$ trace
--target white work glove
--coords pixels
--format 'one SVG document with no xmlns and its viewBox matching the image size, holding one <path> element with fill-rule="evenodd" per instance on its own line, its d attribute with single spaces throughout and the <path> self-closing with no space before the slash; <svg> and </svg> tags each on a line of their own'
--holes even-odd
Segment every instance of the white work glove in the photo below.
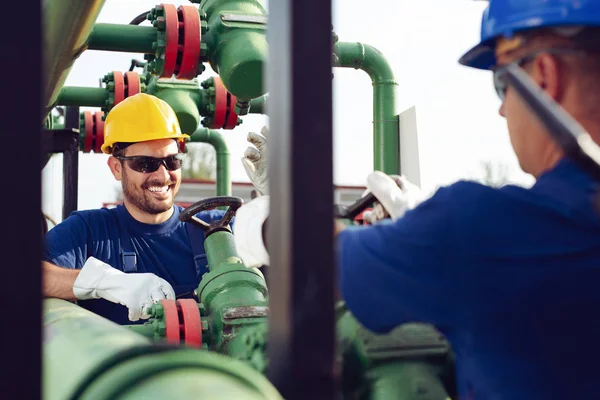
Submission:
<svg viewBox="0 0 600 400">
<path fill-rule="evenodd" d="M 261 130 L 261 134 L 250 132 L 247 136 L 247 140 L 254 146 L 249 146 L 245 151 L 242 159 L 242 163 L 247 175 L 258 191 L 263 195 L 269 195 L 267 169 L 267 160 L 268 156 L 267 145 L 268 127 L 264 126 Z"/>
<path fill-rule="evenodd" d="M 423 199 L 423 195 L 420 188 L 408 181 L 405 177 L 396 175 L 387 175 L 380 171 L 374 171 L 367 176 L 367 189 L 366 193 L 372 192 L 378 200 L 371 211 L 364 211 L 363 218 L 365 222 L 372 224 L 385 218 L 389 215 L 392 221 L 402 217 L 406 211 L 416 207 Z"/>
<path fill-rule="evenodd" d="M 85 300 L 102 298 L 125 306 L 129 309 L 129 320 L 134 321 L 151 317 L 149 311 L 153 303 L 156 303 L 163 299 L 175 299 L 174 290 L 168 282 L 151 273 L 143 273 L 127 274 L 91 256 L 85 263 L 73 285 L 73 292 L 78 299 Z"/>
<path fill-rule="evenodd" d="M 263 240 L 262 230 L 269 213 L 269 196 L 260 196 L 239 207 L 236 213 L 236 220 L 234 226 L 234 239 L 236 248 L 239 256 L 247 267 L 252 268 L 257 268 L 265 265 L 269 265 L 270 259 Z"/>
</svg>

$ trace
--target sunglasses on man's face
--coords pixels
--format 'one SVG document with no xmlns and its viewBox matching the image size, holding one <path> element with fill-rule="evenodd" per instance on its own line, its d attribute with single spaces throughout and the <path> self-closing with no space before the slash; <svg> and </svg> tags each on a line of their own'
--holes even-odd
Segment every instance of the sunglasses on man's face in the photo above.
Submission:
<svg viewBox="0 0 600 400">
<path fill-rule="evenodd" d="M 569 48 L 551 48 L 549 49 L 542 49 L 517 59 L 507 64 L 501 65 L 493 69 L 493 83 L 497 94 L 501 101 L 504 101 L 508 85 L 502 78 L 502 72 L 506 67 L 508 65 L 515 64 L 522 68 L 527 63 L 535 59 L 540 53 L 556 54 L 558 55 L 563 54 L 567 54 L 583 56 L 587 53 L 579 49 Z"/>
<path fill-rule="evenodd" d="M 165 166 L 167 170 L 172 171 L 180 169 L 185 155 L 184 153 L 180 153 L 162 158 L 158 158 L 147 156 L 117 156 L 116 158 L 120 160 L 127 161 L 129 168 L 137 172 L 146 173 L 152 173 L 158 170 L 161 164 Z"/>
</svg>

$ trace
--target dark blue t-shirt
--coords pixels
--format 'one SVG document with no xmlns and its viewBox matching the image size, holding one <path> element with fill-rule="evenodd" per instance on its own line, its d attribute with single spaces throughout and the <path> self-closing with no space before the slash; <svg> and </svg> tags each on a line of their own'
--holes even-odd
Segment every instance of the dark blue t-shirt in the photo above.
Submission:
<svg viewBox="0 0 600 400">
<path fill-rule="evenodd" d="M 460 182 L 437 191 L 435 195 L 397 221 L 366 227 L 350 228 L 340 234 L 338 243 L 340 284 L 343 295 L 350 309 L 360 322 L 373 331 L 383 333 L 405 322 L 417 321 L 435 324 L 446 336 L 456 352 L 456 372 L 460 394 L 466 398 L 502 400 L 569 399 L 600 399 L 600 380 L 597 373 L 600 346 L 600 220 L 591 203 L 598 186 L 570 160 L 564 158 L 555 168 L 542 175 L 531 189 L 512 186 L 495 189 L 472 182 Z"/>
<path fill-rule="evenodd" d="M 167 221 L 159 224 L 145 224 L 134 219 L 122 204 L 112 209 L 105 208 L 94 210 L 76 211 L 46 234 L 45 260 L 62 267 L 81 269 L 88 257 L 94 257 L 116 268 L 123 270 L 123 264 L 119 249 L 128 247 L 137 254 L 137 272 L 146 272 L 153 273 L 169 282 L 173 287 L 178 297 L 191 297 L 193 291 L 198 285 L 203 274 L 208 272 L 203 246 L 204 236 L 199 228 L 195 228 L 198 233 L 194 239 L 201 241 L 199 248 L 202 252 L 198 269 L 195 263 L 192 248 L 186 227 L 187 223 L 178 220 L 182 207 L 175 206 L 173 214 Z M 131 324 L 127 317 L 127 309 L 123 306 L 102 300 L 90 300 L 79 304 L 118 323 Z M 225 212 L 218 210 L 200 212 L 197 217 L 207 222 L 221 219 Z M 124 235 L 129 237 L 122 238 L 117 218 L 124 223 L 125 230 Z M 120 241 L 127 240 L 129 245 L 120 246 Z"/>
</svg>

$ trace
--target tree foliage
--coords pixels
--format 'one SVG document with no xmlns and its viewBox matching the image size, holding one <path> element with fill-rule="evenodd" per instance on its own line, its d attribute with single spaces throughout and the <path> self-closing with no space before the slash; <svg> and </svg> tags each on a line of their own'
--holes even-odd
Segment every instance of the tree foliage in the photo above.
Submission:
<svg viewBox="0 0 600 400">
<path fill-rule="evenodd" d="M 213 147 L 204 143 L 189 143 L 187 146 L 187 155 L 184 160 L 182 168 L 182 177 L 185 179 L 190 179 L 213 180 L 216 178 L 216 153 Z"/>
</svg>

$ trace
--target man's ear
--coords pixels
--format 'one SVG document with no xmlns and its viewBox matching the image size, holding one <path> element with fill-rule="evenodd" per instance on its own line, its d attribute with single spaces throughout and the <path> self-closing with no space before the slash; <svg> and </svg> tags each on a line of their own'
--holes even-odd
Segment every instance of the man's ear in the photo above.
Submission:
<svg viewBox="0 0 600 400">
<path fill-rule="evenodd" d="M 549 54 L 542 54 L 535 60 L 535 69 L 533 74 L 534 78 L 537 82 L 548 94 L 551 97 L 559 103 L 560 103 L 564 95 L 565 86 L 564 75 L 564 71 L 558 61 L 557 58 Z"/>
<path fill-rule="evenodd" d="M 117 181 L 121 181 L 122 179 L 122 165 L 120 161 L 116 158 L 112 156 L 110 156 L 107 161 L 107 165 L 108 165 L 114 177 Z"/>
</svg>

